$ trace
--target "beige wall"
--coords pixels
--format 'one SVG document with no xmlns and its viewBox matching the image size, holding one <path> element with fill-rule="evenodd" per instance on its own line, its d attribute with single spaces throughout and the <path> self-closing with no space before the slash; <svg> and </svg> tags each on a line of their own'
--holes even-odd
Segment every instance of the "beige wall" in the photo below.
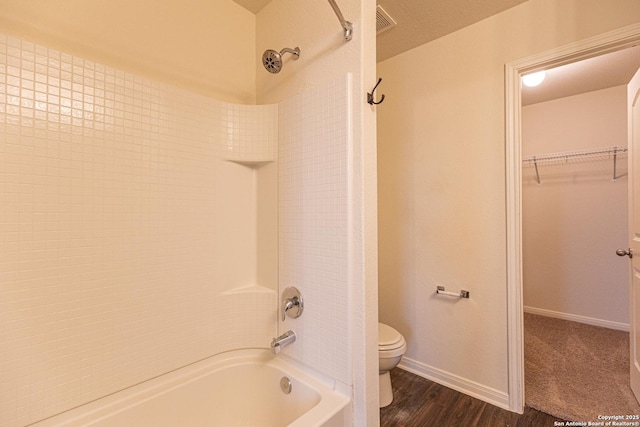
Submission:
<svg viewBox="0 0 640 427">
<path fill-rule="evenodd" d="M 613 160 L 585 161 L 539 167 L 541 184 L 537 183 L 534 167 L 523 168 L 523 294 L 525 311 L 554 316 L 620 329 L 628 328 L 628 260 L 615 256 L 615 250 L 627 244 L 627 178 L 626 155 L 617 160 L 617 179 L 613 181 Z M 526 156 L 627 145 L 627 102 L 626 85 L 522 107 L 522 153 Z"/>
<path fill-rule="evenodd" d="M 0 29 L 4 32 L 91 60 L 168 82 L 225 101 L 243 103 L 255 103 L 255 15 L 230 0 L 192 0 L 185 2 L 166 0 L 149 1 L 105 0 L 66 0 L 44 1 L 0 0 Z"/>
<path fill-rule="evenodd" d="M 399 329 L 408 340 L 408 349 L 403 364 L 417 372 L 501 406 L 508 407 L 507 313 L 506 252 L 504 67 L 506 63 L 640 21 L 640 2 L 620 0 L 605 3 L 595 0 L 554 1 L 550 0 L 531 0 L 512 9 L 378 64 L 378 73 L 384 80 L 385 102 L 378 107 L 379 246 L 380 320 Z M 434 295 L 439 283 L 449 290 L 468 289 L 472 294 L 470 300 L 454 300 Z"/>
</svg>

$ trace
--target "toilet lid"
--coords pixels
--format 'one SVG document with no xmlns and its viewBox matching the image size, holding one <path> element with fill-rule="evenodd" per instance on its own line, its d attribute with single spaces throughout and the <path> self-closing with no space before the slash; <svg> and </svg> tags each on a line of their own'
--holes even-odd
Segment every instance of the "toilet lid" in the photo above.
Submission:
<svg viewBox="0 0 640 427">
<path fill-rule="evenodd" d="M 392 347 L 396 344 L 400 343 L 403 339 L 402 335 L 398 331 L 391 327 L 383 323 L 379 323 L 379 347 Z"/>
</svg>

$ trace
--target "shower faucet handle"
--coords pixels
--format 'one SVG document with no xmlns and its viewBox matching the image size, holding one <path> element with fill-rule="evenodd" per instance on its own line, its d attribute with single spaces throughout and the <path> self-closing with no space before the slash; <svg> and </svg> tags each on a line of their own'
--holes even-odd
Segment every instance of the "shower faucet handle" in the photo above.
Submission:
<svg viewBox="0 0 640 427">
<path fill-rule="evenodd" d="M 294 287 L 287 287 L 282 294 L 282 303 L 281 307 L 282 311 L 282 321 L 285 321 L 287 315 L 291 318 L 298 318 L 302 314 L 304 306 L 302 297 L 298 289 Z"/>
</svg>

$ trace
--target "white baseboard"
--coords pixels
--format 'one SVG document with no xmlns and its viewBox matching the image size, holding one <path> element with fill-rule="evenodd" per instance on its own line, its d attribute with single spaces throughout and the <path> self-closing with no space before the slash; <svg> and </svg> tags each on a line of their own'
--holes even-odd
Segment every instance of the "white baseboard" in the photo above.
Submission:
<svg viewBox="0 0 640 427">
<path fill-rule="evenodd" d="M 509 410 L 509 399 L 508 394 L 485 386 L 475 382 L 444 371 L 406 357 L 403 357 L 398 367 L 402 369 L 460 392 L 504 409 Z"/>
<path fill-rule="evenodd" d="M 597 326 L 629 332 L 629 324 L 618 322 L 616 322 L 583 316 L 549 310 L 526 306 L 524 306 L 524 312 L 544 316 L 562 319 Z"/>
</svg>

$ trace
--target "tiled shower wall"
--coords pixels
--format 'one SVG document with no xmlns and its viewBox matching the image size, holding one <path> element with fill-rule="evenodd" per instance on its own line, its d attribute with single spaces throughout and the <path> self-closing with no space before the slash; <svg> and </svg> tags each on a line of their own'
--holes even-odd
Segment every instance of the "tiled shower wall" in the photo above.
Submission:
<svg viewBox="0 0 640 427">
<path fill-rule="evenodd" d="M 349 103 L 350 89 L 350 74 L 318 86 L 280 104 L 279 179 L 279 282 L 281 291 L 288 286 L 298 287 L 304 299 L 304 310 L 301 317 L 280 322 L 280 333 L 292 328 L 298 335 L 296 343 L 284 349 L 286 353 L 321 372 L 347 385 L 351 385 L 350 295 L 348 261 L 349 244 L 348 239 L 348 169 L 351 128 Z"/>
<path fill-rule="evenodd" d="M 277 154 L 277 106 L 242 106 L 223 103 L 11 37 L 0 35 L 0 426 L 22 426 L 221 351 L 245 347 L 266 347 L 275 332 L 275 286 L 256 284 L 256 207 L 254 162 L 274 161 Z"/>
</svg>

